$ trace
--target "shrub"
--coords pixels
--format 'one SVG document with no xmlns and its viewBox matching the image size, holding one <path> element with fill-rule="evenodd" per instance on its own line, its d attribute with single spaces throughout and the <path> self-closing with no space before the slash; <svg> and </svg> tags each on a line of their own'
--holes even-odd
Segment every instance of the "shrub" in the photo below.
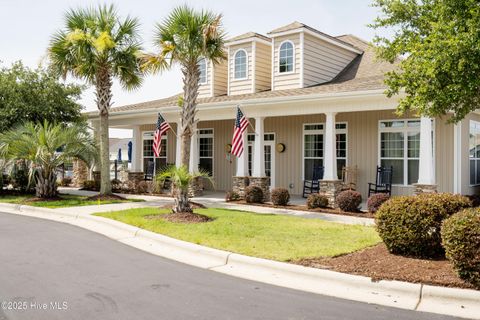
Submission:
<svg viewBox="0 0 480 320">
<path fill-rule="evenodd" d="M 82 190 L 97 191 L 101 190 L 100 189 L 100 181 L 91 180 L 87 180 L 85 181 L 84 181 L 82 186 Z"/>
<path fill-rule="evenodd" d="M 283 188 L 274 188 L 271 192 L 271 200 L 274 206 L 287 206 L 290 199 L 290 195 L 287 189 Z"/>
<path fill-rule="evenodd" d="M 470 195 L 466 196 L 471 202 L 472 203 L 472 207 L 479 207 L 480 205 L 480 195 Z"/>
<path fill-rule="evenodd" d="M 263 199 L 264 197 L 262 189 L 256 186 L 248 186 L 245 190 L 245 199 L 247 203 L 263 203 Z"/>
<path fill-rule="evenodd" d="M 131 193 L 135 192 L 136 185 L 135 181 L 129 180 L 126 181 L 122 183 L 120 188 L 122 192 L 127 193 Z"/>
<path fill-rule="evenodd" d="M 377 193 L 379 194 L 374 194 L 369 197 L 367 201 L 367 206 L 369 213 L 373 213 L 377 212 L 381 205 L 389 199 L 391 197 L 386 193 Z"/>
<path fill-rule="evenodd" d="M 121 189 L 122 181 L 121 181 L 118 179 L 112 179 L 111 181 L 112 191 L 117 192 L 119 192 Z"/>
<path fill-rule="evenodd" d="M 408 255 L 422 257 L 428 257 L 437 256 L 444 253 L 441 243 L 441 235 L 440 233 L 442 221 L 462 209 L 470 206 L 470 201 L 465 197 L 458 195 L 443 193 L 427 194 L 415 196 L 403 196 L 392 198 L 385 202 L 376 213 L 376 228 L 390 252 L 398 254 Z"/>
<path fill-rule="evenodd" d="M 233 191 L 228 191 L 226 192 L 225 201 L 227 202 L 240 200 L 240 196 L 237 192 Z"/>
<path fill-rule="evenodd" d="M 328 205 L 328 201 L 327 197 L 321 194 L 317 193 L 313 193 L 309 195 L 307 199 L 307 208 L 309 209 L 322 208 L 326 208 Z"/>
<path fill-rule="evenodd" d="M 62 186 L 66 187 L 70 185 L 72 182 L 72 178 L 68 177 L 63 177 L 65 178 L 61 179 L 59 185 Z"/>
<path fill-rule="evenodd" d="M 475 287 L 480 288 L 480 208 L 469 208 L 454 214 L 443 222 L 441 231 L 442 243 L 446 253 L 447 258 L 451 261 L 460 278 L 474 285 Z"/>
<path fill-rule="evenodd" d="M 15 164 L 13 167 L 10 177 L 11 183 L 13 188 L 18 190 L 21 192 L 26 192 L 29 188 L 29 181 L 28 170 L 24 164 L 20 164 L 20 165 Z"/>
<path fill-rule="evenodd" d="M 336 200 L 338 207 L 343 211 L 350 212 L 354 212 L 358 211 L 360 205 L 362 200 L 361 194 L 359 192 L 351 190 L 347 190 L 341 192 L 337 195 Z"/>
<path fill-rule="evenodd" d="M 149 181 L 140 181 L 136 183 L 135 188 L 135 193 L 142 193 L 140 194 L 148 193 L 151 188 L 151 182 Z"/>
</svg>

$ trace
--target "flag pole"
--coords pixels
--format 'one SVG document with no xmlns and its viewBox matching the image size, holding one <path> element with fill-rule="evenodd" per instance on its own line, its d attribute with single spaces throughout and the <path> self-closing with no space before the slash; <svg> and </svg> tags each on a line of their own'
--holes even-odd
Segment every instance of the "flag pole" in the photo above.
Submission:
<svg viewBox="0 0 480 320">
<path fill-rule="evenodd" d="M 248 123 L 253 130 L 253 131 L 256 135 L 255 129 L 249 120 L 249 119 L 247 116 L 246 118 Z M 237 106 L 241 111 L 241 105 L 239 104 Z M 242 111 L 242 113 L 246 116 L 246 114 Z"/>
<path fill-rule="evenodd" d="M 175 136 L 177 139 L 178 137 L 178 136 L 174 130 L 173 130 L 171 126 L 170 127 L 170 128 L 172 132 Z M 160 114 L 161 114 L 164 119 L 166 118 L 160 113 L 162 112 L 157 112 Z M 177 131 L 179 129 L 177 124 Z"/>
</svg>

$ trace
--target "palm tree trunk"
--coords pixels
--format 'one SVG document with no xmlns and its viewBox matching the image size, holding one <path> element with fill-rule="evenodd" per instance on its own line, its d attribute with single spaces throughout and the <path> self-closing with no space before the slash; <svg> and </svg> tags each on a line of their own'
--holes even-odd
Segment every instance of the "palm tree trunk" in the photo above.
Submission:
<svg viewBox="0 0 480 320">
<path fill-rule="evenodd" d="M 174 205 L 172 209 L 174 213 L 193 213 L 193 211 L 189 203 L 188 193 L 188 189 L 186 190 L 180 188 L 176 188 L 175 192 Z"/>
<path fill-rule="evenodd" d="M 101 174 L 100 195 L 108 195 L 112 194 L 110 175 L 109 143 L 109 111 L 111 104 L 112 92 L 111 94 L 112 80 L 108 70 L 102 70 L 97 74 L 96 81 L 96 91 L 97 105 L 100 115 L 100 168 Z"/>
<path fill-rule="evenodd" d="M 43 198 L 53 198 L 57 196 L 56 175 L 54 171 L 46 171 L 42 169 L 37 169 L 36 178 L 36 184 L 35 188 L 36 192 L 36 197 Z"/>
<path fill-rule="evenodd" d="M 191 139 L 193 132 L 193 127 L 195 123 L 195 117 L 197 112 L 196 108 L 199 84 L 199 80 L 200 72 L 197 64 L 196 63 L 189 66 L 184 66 L 182 69 L 184 86 L 183 87 L 184 92 L 183 101 L 183 105 L 181 113 L 182 127 L 182 140 L 181 161 L 181 165 L 188 168 L 190 160 L 190 149 Z"/>
</svg>

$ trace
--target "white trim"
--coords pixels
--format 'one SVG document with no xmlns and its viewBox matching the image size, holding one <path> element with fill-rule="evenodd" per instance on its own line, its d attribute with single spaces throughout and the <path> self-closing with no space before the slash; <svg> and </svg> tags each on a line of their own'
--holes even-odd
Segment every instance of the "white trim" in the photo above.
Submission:
<svg viewBox="0 0 480 320">
<path fill-rule="evenodd" d="M 280 76 L 294 74 L 296 73 L 296 48 L 295 43 L 291 40 L 287 40 L 289 39 L 282 41 L 278 47 L 278 66 L 276 67 L 277 75 L 278 76 Z M 293 61 L 292 62 L 292 71 L 282 72 L 280 72 L 280 53 L 282 45 L 286 43 L 290 43 L 292 46 L 293 53 L 292 54 Z"/>
<path fill-rule="evenodd" d="M 303 30 L 300 34 L 300 88 L 303 88 L 304 86 L 304 34 Z"/>
<path fill-rule="evenodd" d="M 462 183 L 461 185 L 462 177 L 462 171 L 461 164 L 463 155 L 461 150 L 462 148 L 462 120 L 454 125 L 454 159 L 453 164 L 454 180 L 453 191 L 458 194 L 462 194 Z"/>
<path fill-rule="evenodd" d="M 246 43 L 249 42 L 257 42 L 268 45 L 272 45 L 273 44 L 269 41 L 262 39 L 258 37 L 249 37 L 249 38 L 233 41 L 227 41 L 224 45 L 228 47 Z"/>
<path fill-rule="evenodd" d="M 256 89 L 256 42 L 253 42 L 252 45 L 252 85 L 251 83 L 252 89 L 252 93 L 255 93 Z M 248 62 L 248 59 L 247 60 Z M 247 65 L 248 67 L 248 64 Z"/>
<path fill-rule="evenodd" d="M 305 180 L 305 141 L 304 137 L 306 133 L 309 134 L 321 134 L 323 137 L 323 143 L 325 143 L 325 122 L 316 122 L 312 123 L 303 123 L 302 126 L 301 142 L 302 150 L 302 165 L 301 167 L 302 171 L 301 173 L 302 181 Z M 349 162 L 349 143 L 348 130 L 349 124 L 348 126 L 348 121 L 336 121 L 335 126 L 338 124 L 345 124 L 347 128 L 343 129 L 335 129 L 335 133 L 341 134 L 345 134 L 346 138 L 346 151 L 345 158 L 341 157 L 342 158 L 336 158 L 336 160 L 341 159 L 345 159 L 345 166 L 348 166 Z M 324 129 L 312 130 L 305 130 L 305 125 L 322 125 Z M 324 157 L 317 158 L 322 160 L 323 163 Z M 308 159 L 316 159 L 316 158 L 309 157 Z"/>
<path fill-rule="evenodd" d="M 468 127 L 469 130 L 468 133 L 468 177 L 469 187 L 475 187 L 480 185 L 480 181 L 479 183 L 472 184 L 471 182 L 471 178 L 470 174 L 471 170 L 470 165 L 471 167 L 471 160 L 475 160 L 475 164 L 480 158 L 476 157 L 471 158 L 470 155 L 470 136 L 472 133 L 471 128 L 472 130 L 472 125 L 479 125 L 480 127 L 480 122 L 478 121 L 473 120 L 469 120 Z M 478 169 L 476 167 L 475 173 L 475 177 L 477 177 L 477 171 Z M 461 150 L 460 153 L 461 155 Z M 460 166 L 461 168 L 461 163 Z"/>
<path fill-rule="evenodd" d="M 275 40 L 273 39 L 272 38 L 271 56 L 271 88 L 272 92 L 274 90 L 275 78 Z"/>
<path fill-rule="evenodd" d="M 208 72 L 207 59 L 205 58 L 200 58 L 202 59 L 198 60 L 197 64 L 200 64 L 200 61 L 204 61 L 205 67 L 205 82 L 201 82 L 199 78 L 199 85 L 204 85 L 208 84 Z"/>
<path fill-rule="evenodd" d="M 318 38 L 322 40 L 335 45 L 342 48 L 358 54 L 362 54 L 364 52 L 355 48 L 343 43 L 338 40 L 333 39 L 329 37 L 318 33 L 303 27 L 299 28 L 276 33 L 267 33 L 273 37 L 271 38 L 294 34 L 296 33 L 303 32 Z"/>
<path fill-rule="evenodd" d="M 139 172 L 144 172 L 145 168 L 144 161 L 145 158 L 144 153 L 144 141 L 147 140 L 153 140 L 153 136 L 152 135 L 152 139 L 145 139 L 145 134 L 149 133 L 154 134 L 155 131 L 149 130 L 145 130 L 147 131 L 140 131 L 141 135 L 141 171 Z M 161 159 L 165 159 L 165 162 L 168 163 L 168 135 L 166 134 L 162 136 L 162 140 L 166 140 L 165 154 L 164 158 L 163 156 L 159 157 L 155 157 L 154 155 L 151 157 L 147 157 L 150 159 L 157 159 L 155 158 Z"/>
<path fill-rule="evenodd" d="M 210 96 L 213 97 L 214 95 L 214 82 L 215 78 L 214 65 L 212 61 L 209 61 L 211 73 L 210 90 Z"/>
<path fill-rule="evenodd" d="M 196 168 L 200 169 L 200 159 L 204 158 L 207 159 L 212 159 L 212 179 L 215 175 L 215 132 L 214 128 L 197 128 L 196 133 L 198 157 L 198 167 Z M 212 138 L 212 156 L 210 157 L 201 157 L 200 154 L 200 138 Z M 205 134 L 201 134 L 200 131 L 202 130 L 212 130 L 212 133 Z"/>
<path fill-rule="evenodd" d="M 243 49 L 245 48 L 241 48 L 236 50 L 233 56 L 233 80 L 231 81 L 237 81 L 248 80 L 249 74 L 248 70 L 249 66 L 248 59 L 249 61 L 249 56 L 247 50 Z M 245 55 L 246 62 L 245 63 L 245 77 L 240 78 L 236 78 L 236 55 L 241 51 L 243 51 Z"/>
<path fill-rule="evenodd" d="M 230 93 L 230 82 L 231 62 L 230 47 L 228 47 L 227 52 L 227 94 L 229 97 Z"/>
</svg>

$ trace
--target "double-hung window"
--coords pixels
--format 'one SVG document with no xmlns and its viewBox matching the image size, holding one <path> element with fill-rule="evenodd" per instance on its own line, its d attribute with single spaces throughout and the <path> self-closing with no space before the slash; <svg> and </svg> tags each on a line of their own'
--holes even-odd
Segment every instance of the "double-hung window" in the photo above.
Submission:
<svg viewBox="0 0 480 320">
<path fill-rule="evenodd" d="M 199 129 L 198 132 L 199 159 L 199 168 L 204 171 L 207 171 L 212 177 L 214 172 L 213 167 L 214 139 L 214 129 Z"/>
<path fill-rule="evenodd" d="M 152 167 L 152 165 L 155 169 L 157 171 L 163 168 L 167 165 L 167 135 L 163 135 L 161 143 L 161 149 L 159 157 L 154 157 L 153 146 L 154 132 L 143 132 L 143 169 L 144 173 L 147 173 L 149 166 Z"/>
<path fill-rule="evenodd" d="M 198 65 L 200 73 L 199 78 L 199 84 L 206 84 L 207 82 L 207 65 L 206 60 L 207 59 L 203 58 L 198 61 Z"/>
<path fill-rule="evenodd" d="M 469 139 L 469 151 L 470 181 L 470 185 L 474 186 L 475 185 L 480 185 L 480 122 L 470 120 Z"/>
<path fill-rule="evenodd" d="M 380 121 L 379 125 L 380 153 L 380 165 L 383 167 L 393 167 L 393 184 L 402 185 L 411 185 L 418 182 L 419 172 L 420 140 L 420 119 L 395 120 Z"/>
<path fill-rule="evenodd" d="M 325 138 L 324 129 L 324 124 L 320 123 L 321 124 L 304 124 L 303 131 L 303 156 L 304 180 L 312 180 L 313 171 L 314 167 L 323 166 Z M 336 148 L 337 170 L 338 175 L 340 178 L 342 169 L 347 163 L 347 123 L 336 123 L 335 127 L 336 129 Z"/>
</svg>

